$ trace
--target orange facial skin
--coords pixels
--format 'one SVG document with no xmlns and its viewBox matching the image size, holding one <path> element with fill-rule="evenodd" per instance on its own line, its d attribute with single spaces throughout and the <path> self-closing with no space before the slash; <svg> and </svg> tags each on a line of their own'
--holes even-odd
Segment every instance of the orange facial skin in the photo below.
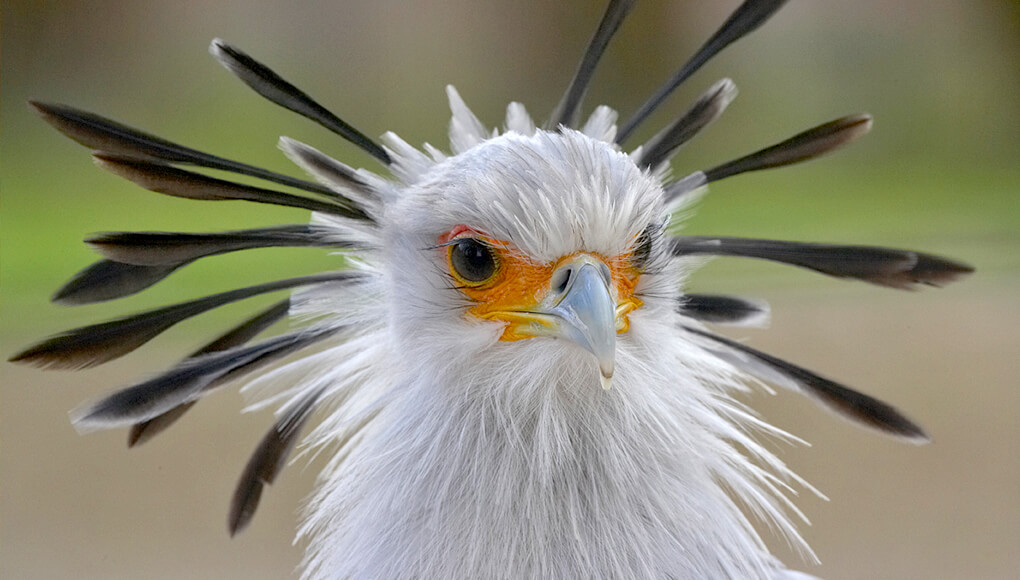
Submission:
<svg viewBox="0 0 1020 580">
<path fill-rule="evenodd" d="M 507 324 L 499 340 L 511 341 L 534 337 L 536 334 L 527 330 L 527 326 L 536 322 L 534 315 L 539 312 L 540 306 L 550 293 L 553 274 L 564 264 L 577 258 L 581 253 L 570 254 L 548 263 L 536 263 L 518 251 L 508 242 L 494 239 L 468 226 L 458 225 L 438 238 L 446 257 L 451 276 L 458 282 L 458 289 L 477 304 L 468 310 L 471 315 L 481 319 L 502 321 Z M 628 314 L 644 304 L 633 293 L 642 272 L 633 264 L 631 252 L 610 258 L 593 252 L 586 254 L 605 263 L 609 267 L 615 296 L 617 333 L 623 333 L 629 329 Z M 496 263 L 495 273 L 483 282 L 469 282 L 458 275 L 450 259 L 451 247 L 450 242 L 463 237 L 478 239 L 492 249 Z"/>
</svg>

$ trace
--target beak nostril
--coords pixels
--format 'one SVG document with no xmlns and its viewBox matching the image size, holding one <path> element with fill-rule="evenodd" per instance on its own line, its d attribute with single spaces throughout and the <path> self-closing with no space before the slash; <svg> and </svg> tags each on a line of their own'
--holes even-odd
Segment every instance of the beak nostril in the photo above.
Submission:
<svg viewBox="0 0 1020 580">
<path fill-rule="evenodd" d="M 569 267 L 564 267 L 557 271 L 554 275 L 551 281 L 551 286 L 554 292 L 561 294 L 565 292 L 573 275 L 573 268 Z"/>
<path fill-rule="evenodd" d="M 612 275 L 609 267 L 605 264 L 600 262 L 599 264 L 599 271 L 604 281 L 608 287 L 612 287 Z"/>
</svg>

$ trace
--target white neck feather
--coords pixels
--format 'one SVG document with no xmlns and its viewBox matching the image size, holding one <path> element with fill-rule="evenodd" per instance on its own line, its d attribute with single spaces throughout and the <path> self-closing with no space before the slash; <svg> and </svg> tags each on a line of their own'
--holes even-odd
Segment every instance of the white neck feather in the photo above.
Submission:
<svg viewBox="0 0 1020 580">
<path fill-rule="evenodd" d="M 611 391 L 601 391 L 589 357 L 565 343 L 529 340 L 503 346 L 504 363 L 466 371 L 452 357 L 416 360 L 447 360 L 446 368 L 398 369 L 404 380 L 346 460 L 326 471 L 304 531 L 313 537 L 305 574 L 310 578 L 684 578 L 701 577 L 740 578 L 772 577 L 777 569 L 753 530 L 731 498 L 732 494 L 796 538 L 796 534 L 778 506 L 771 478 L 732 447 L 734 441 L 789 476 L 780 464 L 750 440 L 745 431 L 761 425 L 725 394 L 732 369 L 680 341 L 663 338 L 673 331 L 664 325 L 644 320 L 645 333 L 631 333 L 619 346 L 620 372 Z M 664 377 L 637 361 L 638 350 L 645 356 L 661 357 L 659 368 L 685 369 L 686 377 Z M 502 373 L 501 368 L 533 368 L 529 375 Z"/>
</svg>

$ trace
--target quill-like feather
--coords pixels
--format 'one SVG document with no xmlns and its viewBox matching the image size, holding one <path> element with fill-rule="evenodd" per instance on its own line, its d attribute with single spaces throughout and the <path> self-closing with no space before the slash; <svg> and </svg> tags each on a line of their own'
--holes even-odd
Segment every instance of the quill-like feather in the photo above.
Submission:
<svg viewBox="0 0 1020 580">
<path fill-rule="evenodd" d="M 587 47 L 569 86 L 551 117 L 549 125 L 553 129 L 560 125 L 572 128 L 576 127 L 580 106 L 597 65 L 608 44 L 620 25 L 634 5 L 637 0 L 610 0 L 599 24 Z"/>
<path fill-rule="evenodd" d="M 373 206 L 378 199 L 377 192 L 351 167 L 335 159 L 308 145 L 286 137 L 280 137 L 279 144 L 282 151 L 294 162 L 334 192 L 334 197 L 348 204 L 354 204 L 364 210 Z"/>
<path fill-rule="evenodd" d="M 246 164 L 206 153 L 174 143 L 111 120 L 96 114 L 64 105 L 29 101 L 31 105 L 46 122 L 71 139 L 97 152 L 105 152 L 111 155 L 189 165 L 225 171 L 257 178 L 314 193 L 325 195 L 331 195 L 330 189 L 318 184 L 284 175 Z"/>
<path fill-rule="evenodd" d="M 385 164 L 391 163 L 389 155 L 375 142 L 316 102 L 312 98 L 267 67 L 240 50 L 227 44 L 220 39 L 214 39 L 210 46 L 210 53 L 227 69 L 261 96 L 274 103 L 314 121 L 323 127 L 339 135 Z"/>
<path fill-rule="evenodd" d="M 46 368 L 74 369 L 92 367 L 128 354 L 179 322 L 226 304 L 261 294 L 295 287 L 332 282 L 351 282 L 364 278 L 362 273 L 343 271 L 292 278 L 233 290 L 153 310 L 107 322 L 70 330 L 50 338 L 13 356 L 11 362 L 27 363 Z"/>
<path fill-rule="evenodd" d="M 879 285 L 908 290 L 918 284 L 941 286 L 973 271 L 971 266 L 949 259 L 917 252 L 879 247 L 812 243 L 727 237 L 688 236 L 671 238 L 672 251 L 676 256 L 699 255 L 733 256 L 763 259 L 802 267 L 835 277 L 856 279 Z"/>
<path fill-rule="evenodd" d="M 158 232 L 124 232 L 101 234 L 86 240 L 88 244 L 109 258 L 96 262 L 76 274 L 55 293 L 52 300 L 61 304 L 77 305 L 117 299 L 139 292 L 159 282 L 177 270 L 200 258 L 236 251 L 266 247 L 318 247 L 351 248 L 352 244 L 337 240 L 334 233 L 328 233 L 320 227 L 307 225 L 294 225 L 251 230 L 205 234 Z"/>
<path fill-rule="evenodd" d="M 872 126 L 872 117 L 866 114 L 859 114 L 840 118 L 807 130 L 777 144 L 705 171 L 708 181 L 713 182 L 741 173 L 789 165 L 809 160 L 834 150 L 850 143 L 868 133 Z"/>
<path fill-rule="evenodd" d="M 617 136 L 616 142 L 621 143 L 681 84 L 704 64 L 730 44 L 755 30 L 783 6 L 786 0 L 745 0 L 731 15 L 714 35 L 675 73 L 673 77 L 658 89 L 621 128 Z"/>
<path fill-rule="evenodd" d="M 316 329 L 308 329 L 272 338 L 255 345 L 238 347 L 183 361 L 173 368 L 153 378 L 118 391 L 73 413 L 72 420 L 80 430 L 87 430 L 131 425 L 158 416 L 194 399 L 211 383 L 231 373 L 236 378 L 338 333 L 344 327 L 323 327 Z"/>
<path fill-rule="evenodd" d="M 820 376 L 803 368 L 724 337 L 691 327 L 684 326 L 686 330 L 746 356 L 784 377 L 800 388 L 802 392 L 818 400 L 828 408 L 847 419 L 904 439 L 914 443 L 926 443 L 930 439 L 921 428 L 893 407 L 875 398 Z M 745 369 L 755 374 L 755 365 L 746 365 Z"/>
<path fill-rule="evenodd" d="M 296 195 L 228 181 L 154 162 L 100 153 L 96 153 L 94 157 L 98 166 L 131 181 L 148 190 L 171 196 L 204 201 L 229 201 L 240 200 L 266 204 L 304 209 L 360 220 L 368 219 L 365 214 L 356 208 Z"/>
<path fill-rule="evenodd" d="M 755 325 L 767 320 L 769 313 L 769 306 L 764 302 L 731 296 L 688 293 L 682 297 L 678 307 L 683 315 L 707 323 L 738 325 Z"/>
<path fill-rule="evenodd" d="M 286 464 L 287 459 L 298 439 L 304 426 L 312 415 L 316 404 L 324 391 L 322 387 L 309 393 L 294 403 L 293 407 L 281 416 L 265 435 L 251 456 L 239 480 L 232 498 L 228 521 L 229 535 L 234 536 L 249 525 L 260 500 L 264 486 L 272 484 L 277 476 Z"/>
<path fill-rule="evenodd" d="M 244 344 L 286 316 L 290 308 L 290 297 L 273 305 L 267 309 L 248 319 L 191 354 L 189 358 L 196 358 L 209 353 L 222 351 Z M 132 447 L 146 442 L 169 427 L 198 401 L 194 400 L 180 405 L 162 414 L 130 426 L 128 446 Z"/>
<path fill-rule="evenodd" d="M 136 265 L 107 260 L 99 260 L 77 273 L 54 293 L 51 300 L 56 303 L 71 305 L 78 305 L 111 300 L 137 293 L 159 282 L 187 263 L 183 262 L 175 264 L 150 266 Z"/>
<path fill-rule="evenodd" d="M 296 224 L 255 229 L 210 233 L 146 232 L 117 232 L 98 234 L 86 239 L 87 244 L 109 259 L 122 263 L 148 266 L 175 265 L 201 258 L 230 252 L 267 247 L 308 247 L 351 248 L 351 244 L 336 240 L 334 231 L 312 225 Z"/>
<path fill-rule="evenodd" d="M 724 79 L 716 83 L 697 99 L 695 103 L 679 118 L 642 146 L 641 158 L 635 162 L 640 166 L 655 167 L 661 163 L 670 159 L 680 148 L 721 115 L 729 104 L 737 95 L 736 85 L 729 79 Z"/>
</svg>

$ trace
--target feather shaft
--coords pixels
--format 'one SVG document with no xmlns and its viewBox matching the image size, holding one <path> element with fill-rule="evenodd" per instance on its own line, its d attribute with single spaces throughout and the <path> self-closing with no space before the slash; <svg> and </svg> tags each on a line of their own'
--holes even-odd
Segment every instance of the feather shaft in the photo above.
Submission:
<svg viewBox="0 0 1020 580">
<path fill-rule="evenodd" d="M 94 151 L 133 158 L 197 166 L 249 176 L 319 194 L 330 195 L 329 189 L 318 184 L 284 175 L 243 163 L 213 155 L 177 144 L 116 122 L 96 114 L 64 105 L 30 101 L 30 104 L 45 121 L 69 138 Z"/>
<path fill-rule="evenodd" d="M 841 245 L 728 237 L 688 236 L 671 238 L 672 251 L 675 256 L 708 255 L 755 258 L 798 266 L 834 277 L 856 279 L 875 284 L 900 289 L 910 289 L 919 284 L 941 286 L 973 271 L 971 266 L 942 257 L 911 251 L 870 246 Z"/>
<path fill-rule="evenodd" d="M 290 298 L 288 297 L 243 322 L 193 353 L 187 358 L 196 358 L 206 354 L 227 350 L 244 344 L 286 316 L 290 308 Z M 133 447 L 146 442 L 165 430 L 176 421 L 197 402 L 197 399 L 185 403 L 152 418 L 132 425 L 128 436 L 128 446 Z"/>
<path fill-rule="evenodd" d="M 153 192 L 180 198 L 205 201 L 233 201 L 237 200 L 310 210 L 364 221 L 367 217 L 357 208 L 243 184 L 220 179 L 158 163 L 96 152 L 93 156 L 98 166 Z"/>
<path fill-rule="evenodd" d="M 323 327 L 316 329 L 306 329 L 293 333 L 275 337 L 255 345 L 238 347 L 183 361 L 176 366 L 153 378 L 115 392 L 100 400 L 73 413 L 72 420 L 76 427 L 82 431 L 126 426 L 156 417 L 196 398 L 211 383 L 233 372 L 236 377 L 261 367 L 261 363 L 277 360 L 340 332 L 344 327 Z"/>
<path fill-rule="evenodd" d="M 76 369 L 93 367 L 125 355 L 135 350 L 179 322 L 226 304 L 265 293 L 301 286 L 332 282 L 353 282 L 363 278 L 365 274 L 343 271 L 287 279 L 233 290 L 169 306 L 106 322 L 70 330 L 52 337 L 17 354 L 11 358 L 12 362 L 27 363 L 46 368 Z"/>
<path fill-rule="evenodd" d="M 239 79 L 261 96 L 274 103 L 309 119 L 342 137 L 385 164 L 391 163 L 390 157 L 381 146 L 316 102 L 308 95 L 267 67 L 240 50 L 227 44 L 220 39 L 214 39 L 210 46 L 210 53 L 226 68 Z"/>
<path fill-rule="evenodd" d="M 777 144 L 740 158 L 720 165 L 704 172 L 709 182 L 717 181 L 728 177 L 747 172 L 785 166 L 810 160 L 846 145 L 868 133 L 872 126 L 872 117 L 866 114 L 860 114 L 845 117 L 823 124 L 798 134 Z"/>
<path fill-rule="evenodd" d="M 298 224 L 255 229 L 210 233 L 146 232 L 116 232 L 99 234 L 86 239 L 86 243 L 107 258 L 121 263 L 148 266 L 175 265 L 205 257 L 243 250 L 272 247 L 308 247 L 351 248 L 352 244 L 331 239 L 334 234 L 328 229 L 311 225 Z"/>
<path fill-rule="evenodd" d="M 766 366 L 796 384 L 803 393 L 812 397 L 837 414 L 854 422 L 918 444 L 929 442 L 929 438 L 921 428 L 893 407 L 875 398 L 825 378 L 803 368 L 724 337 L 691 327 L 684 326 L 685 330 L 745 355 Z"/>
<path fill-rule="evenodd" d="M 577 127 L 579 109 L 596 67 L 611 39 L 637 0 L 610 0 L 599 24 L 588 45 L 569 86 L 551 117 L 549 125 L 553 128 L 561 125 L 571 128 Z"/>
<path fill-rule="evenodd" d="M 617 136 L 616 142 L 621 143 L 681 84 L 708 61 L 732 43 L 758 28 L 784 5 L 786 0 L 745 0 L 731 15 L 718 30 L 674 75 L 671 79 L 661 86 L 656 92 L 622 127 Z"/>
<path fill-rule="evenodd" d="M 250 523 L 258 506 L 264 487 L 273 483 L 284 466 L 299 437 L 304 426 L 312 415 L 324 389 L 318 388 L 296 401 L 292 408 L 280 417 L 264 436 L 248 461 L 233 494 L 228 520 L 228 529 L 231 537 L 244 530 Z"/>
</svg>

